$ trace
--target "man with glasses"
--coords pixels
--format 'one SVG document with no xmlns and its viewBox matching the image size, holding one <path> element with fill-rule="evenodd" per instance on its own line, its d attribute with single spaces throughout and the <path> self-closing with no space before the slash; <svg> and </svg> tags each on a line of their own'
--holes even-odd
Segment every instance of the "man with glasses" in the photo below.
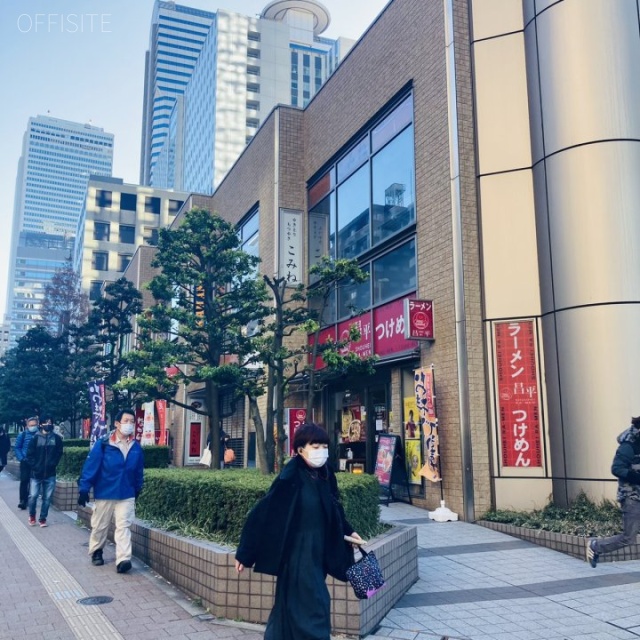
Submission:
<svg viewBox="0 0 640 640">
<path fill-rule="evenodd" d="M 125 573 L 131 569 L 131 559 L 132 555 L 130 527 L 135 516 L 135 500 L 142 489 L 144 461 L 142 448 L 135 438 L 135 414 L 133 410 L 127 409 L 118 412 L 115 418 L 115 430 L 95 443 L 85 463 L 78 483 L 79 489 L 78 505 L 85 506 L 89 500 L 89 490 L 93 488 L 95 503 L 91 520 L 91 532 L 89 544 L 89 552 L 93 566 L 104 565 L 103 550 L 112 518 L 115 514 L 116 569 L 118 573 Z"/>
</svg>

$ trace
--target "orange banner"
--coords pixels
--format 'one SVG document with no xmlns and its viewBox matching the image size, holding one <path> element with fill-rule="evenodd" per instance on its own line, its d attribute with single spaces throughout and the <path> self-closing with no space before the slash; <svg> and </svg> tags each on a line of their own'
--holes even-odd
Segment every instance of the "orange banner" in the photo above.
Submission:
<svg viewBox="0 0 640 640">
<path fill-rule="evenodd" d="M 167 445 L 166 415 L 166 406 L 167 408 L 166 400 L 156 400 L 155 402 L 159 425 L 159 434 L 158 445 Z"/>
</svg>

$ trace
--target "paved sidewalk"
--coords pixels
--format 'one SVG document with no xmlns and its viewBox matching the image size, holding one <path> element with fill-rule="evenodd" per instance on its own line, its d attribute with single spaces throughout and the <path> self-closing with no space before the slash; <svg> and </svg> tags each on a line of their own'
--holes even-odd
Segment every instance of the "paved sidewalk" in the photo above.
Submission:
<svg viewBox="0 0 640 640">
<path fill-rule="evenodd" d="M 383 519 L 418 526 L 419 580 L 384 619 L 379 628 L 368 639 L 432 640 L 436 638 L 480 640 L 627 640 L 640 638 L 640 561 L 601 563 L 594 570 L 584 561 L 475 525 L 460 522 L 438 523 L 429 520 L 425 511 L 405 504 L 393 503 L 388 507 L 381 507 Z"/>
<path fill-rule="evenodd" d="M 125 575 L 117 574 L 115 568 L 115 547 L 109 544 L 105 550 L 105 566 L 92 567 L 88 554 L 89 530 L 76 525 L 71 516 L 50 508 L 47 528 L 27 526 L 27 512 L 18 509 L 18 482 L 5 472 L 0 474 L 0 639 L 51 640 L 76 640 L 119 639 L 152 640 L 167 638 L 178 640 L 210 640 L 225 639 L 258 640 L 263 637 L 263 627 L 254 625 L 216 620 L 149 569 L 134 559 L 132 571 Z M 110 603 L 98 605 L 84 605 L 77 603 L 80 598 L 106 596 L 112 598 Z"/>
<path fill-rule="evenodd" d="M 418 532 L 420 578 L 367 639 L 430 640 L 628 640 L 640 638 L 640 561 L 601 564 L 595 570 L 583 561 L 468 523 L 436 523 L 428 519 L 426 511 L 400 503 L 380 507 L 383 519 L 417 526 Z M 26 511 L 17 510 L 18 482 L 5 472 L 0 475 L 0 639 L 93 640 L 99 638 L 149 640 L 172 638 L 179 640 L 205 640 L 224 639 L 257 640 L 263 637 L 263 626 L 217 620 L 135 559 L 131 573 L 119 576 L 115 570 L 113 545 L 106 547 L 104 567 L 92 567 L 87 552 L 89 532 L 76 524 L 70 515 L 51 509 L 48 528 L 28 527 Z M 113 601 L 102 605 L 80 605 L 79 598 L 109 596 Z"/>
</svg>

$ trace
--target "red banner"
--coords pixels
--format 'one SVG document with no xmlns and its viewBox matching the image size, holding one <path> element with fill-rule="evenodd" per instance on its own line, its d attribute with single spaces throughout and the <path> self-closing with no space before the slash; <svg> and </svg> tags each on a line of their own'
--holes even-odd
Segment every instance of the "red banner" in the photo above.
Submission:
<svg viewBox="0 0 640 640">
<path fill-rule="evenodd" d="M 167 445 L 166 417 L 166 407 L 167 405 L 166 400 L 157 400 L 155 401 L 157 416 L 158 414 L 159 430 L 157 444 L 162 445 Z"/>
<path fill-rule="evenodd" d="M 404 299 L 404 305 L 405 327 L 405 336 L 407 339 L 426 340 L 434 340 L 433 319 L 433 304 L 431 300 Z"/>
<path fill-rule="evenodd" d="M 197 422 L 190 422 L 189 443 L 189 456 L 193 458 L 194 457 L 200 457 L 201 453 L 201 439 L 202 427 L 201 423 Z"/>
<path fill-rule="evenodd" d="M 498 415 L 500 427 L 502 465 L 509 467 L 542 467 L 542 449 L 540 429 L 540 414 L 536 358 L 537 348 L 533 321 L 495 323 L 495 351 L 498 403 Z"/>
<path fill-rule="evenodd" d="M 340 323 L 337 328 L 338 341 L 349 341 L 350 329 L 354 324 L 360 333 L 360 339 L 356 342 L 351 342 L 343 349 L 343 353 L 354 352 L 362 358 L 370 357 L 373 353 L 373 342 L 371 313 L 369 312 Z"/>
<path fill-rule="evenodd" d="M 136 440 L 141 441 L 144 428 L 144 413 L 145 413 L 143 408 L 136 408 L 135 423 L 135 436 Z"/>
<path fill-rule="evenodd" d="M 382 356 L 411 351 L 417 347 L 417 342 L 405 339 L 404 299 L 399 299 L 377 308 L 373 310 L 374 341 L 374 351 L 376 355 Z"/>
<path fill-rule="evenodd" d="M 323 344 L 330 340 L 335 341 L 336 337 L 336 326 L 332 324 L 332 326 L 324 329 L 319 332 L 318 341 L 319 344 Z M 321 357 L 319 354 L 316 358 L 314 365 L 314 369 L 319 369 L 324 368 L 325 364 Z M 308 343 L 311 348 L 314 342 L 314 336 L 309 334 L 308 339 Z M 311 354 L 309 354 L 309 361 L 311 361 Z"/>
<path fill-rule="evenodd" d="M 90 435 L 91 429 L 91 419 L 89 418 L 84 418 L 82 422 L 82 436 L 84 439 L 88 439 Z"/>
<path fill-rule="evenodd" d="M 286 408 L 289 433 L 289 444 L 290 454 L 292 457 L 295 453 L 293 449 L 293 444 L 295 432 L 306 420 L 306 409 L 302 408 Z"/>
</svg>

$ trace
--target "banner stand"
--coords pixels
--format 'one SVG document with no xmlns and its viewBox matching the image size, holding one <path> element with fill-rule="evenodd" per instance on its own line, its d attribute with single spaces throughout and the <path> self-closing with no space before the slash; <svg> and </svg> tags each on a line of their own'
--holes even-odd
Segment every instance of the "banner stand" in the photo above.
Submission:
<svg viewBox="0 0 640 640">
<path fill-rule="evenodd" d="M 378 438 L 378 445 L 374 472 L 379 481 L 381 492 L 380 498 L 387 506 L 394 501 L 412 503 L 405 461 L 400 437 L 396 435 L 380 434 Z M 394 485 L 402 487 L 406 493 L 406 499 L 402 499 L 395 494 L 393 489 Z"/>
</svg>

